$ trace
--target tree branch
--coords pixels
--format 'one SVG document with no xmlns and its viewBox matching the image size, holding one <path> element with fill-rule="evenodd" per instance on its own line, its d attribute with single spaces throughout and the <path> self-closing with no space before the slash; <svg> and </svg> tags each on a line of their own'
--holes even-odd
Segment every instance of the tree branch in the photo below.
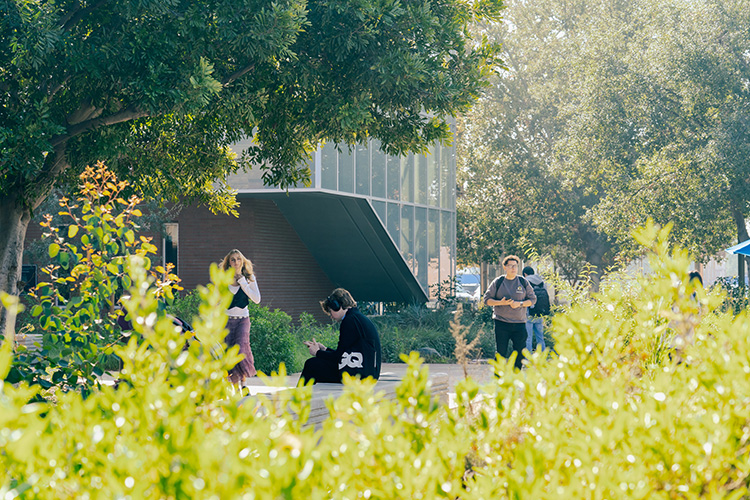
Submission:
<svg viewBox="0 0 750 500">
<path fill-rule="evenodd" d="M 254 63 L 249 65 L 230 75 L 222 81 L 222 86 L 225 87 L 229 85 L 238 79 L 254 69 L 255 65 Z"/>
<path fill-rule="evenodd" d="M 132 105 L 117 113 L 107 116 L 93 118 L 68 127 L 67 133 L 55 137 L 51 142 L 52 146 L 55 147 L 78 135 L 93 129 L 99 128 L 104 126 L 108 126 L 144 117 L 149 116 L 148 112 L 140 110 L 134 105 Z"/>
</svg>

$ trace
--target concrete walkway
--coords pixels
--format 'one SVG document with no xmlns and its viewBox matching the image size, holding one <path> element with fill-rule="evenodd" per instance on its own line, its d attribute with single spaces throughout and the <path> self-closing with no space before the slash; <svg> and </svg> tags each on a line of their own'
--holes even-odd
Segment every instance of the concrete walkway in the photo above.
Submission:
<svg viewBox="0 0 750 500">
<path fill-rule="evenodd" d="M 446 404 L 450 408 L 455 408 L 455 385 L 467 375 L 482 385 L 492 379 L 493 375 L 492 367 L 485 361 L 478 361 L 466 366 L 466 372 L 462 366 L 455 364 L 426 364 L 429 370 L 430 389 L 433 395 L 437 397 L 441 404 Z M 331 397 L 335 398 L 342 394 L 343 388 L 341 384 L 322 383 L 313 385 L 310 403 L 310 413 L 306 425 L 311 425 L 318 429 L 329 416 L 329 410 L 325 402 Z M 391 400 L 396 398 L 396 389 L 405 375 L 408 365 L 401 363 L 388 363 L 382 365 L 380 377 L 375 387 L 375 391 L 380 393 L 384 399 Z M 295 373 L 288 376 L 283 386 L 267 386 L 262 379 L 255 377 L 246 380 L 244 386 L 248 390 L 248 395 L 242 398 L 238 404 L 242 405 L 255 400 L 256 396 L 263 394 L 270 397 L 281 391 L 292 389 L 296 386 L 300 373 Z"/>
<path fill-rule="evenodd" d="M 438 373 L 445 373 L 448 377 L 448 382 L 449 392 L 454 392 L 454 388 L 457 383 L 465 377 L 463 366 L 456 364 L 424 364 L 429 368 L 429 372 L 431 376 Z M 468 375 L 481 384 L 489 382 L 493 375 L 493 371 L 492 366 L 488 364 L 487 360 L 477 360 L 471 362 L 467 367 Z M 381 380 L 399 380 L 404 377 L 408 365 L 401 363 L 384 363 L 381 367 Z M 249 389 L 251 394 L 256 394 L 262 392 L 269 392 L 262 380 L 257 377 L 246 379 L 244 386 Z M 296 386 L 300 373 L 294 373 L 287 376 L 287 386 L 290 387 Z"/>
</svg>

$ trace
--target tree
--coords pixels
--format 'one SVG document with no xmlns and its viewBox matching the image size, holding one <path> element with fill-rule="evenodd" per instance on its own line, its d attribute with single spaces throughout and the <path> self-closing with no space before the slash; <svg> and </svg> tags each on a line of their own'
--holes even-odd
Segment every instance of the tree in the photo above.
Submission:
<svg viewBox="0 0 750 500">
<path fill-rule="evenodd" d="M 499 216 L 489 218 L 503 242 L 523 236 L 540 251 L 553 254 L 559 250 L 595 265 L 600 273 L 617 261 L 627 262 L 641 251 L 631 241 L 631 229 L 651 218 L 662 225 L 673 223 L 672 238 L 703 262 L 728 245 L 733 230 L 741 241 L 747 238 L 745 219 L 749 213 L 750 165 L 749 89 L 750 3 L 707 0 L 689 4 L 668 0 L 619 1 L 590 4 L 573 0 L 558 0 L 553 3 L 517 2 L 508 7 L 509 26 L 500 36 L 506 48 L 509 70 L 471 115 L 480 119 L 467 127 L 466 146 L 474 152 L 467 192 L 472 192 L 472 183 L 492 182 L 501 187 L 506 205 L 490 207 L 518 223 L 516 229 Z M 470 225 L 482 220 L 468 196 Z M 476 162 L 493 166 L 493 177 L 476 169 Z M 480 194 L 475 205 L 487 210 Z"/>
<path fill-rule="evenodd" d="M 582 185 L 568 178 L 557 151 L 566 136 L 568 119 L 562 111 L 576 90 L 571 81 L 570 59 L 578 48 L 580 28 L 597 14 L 578 0 L 554 2 L 512 2 L 507 11 L 508 24 L 483 28 L 486 34 L 503 43 L 503 58 L 507 63 L 507 71 L 495 79 L 478 104 L 461 122 L 459 138 L 459 197 L 457 202 L 459 227 L 459 258 L 472 262 L 497 261 L 506 253 L 524 253 L 526 244 L 552 255 L 562 274 L 575 279 L 589 262 L 596 267 L 595 277 L 615 261 L 609 238 L 586 219 L 587 208 L 597 204 L 603 188 L 601 184 L 593 182 Z"/>
<path fill-rule="evenodd" d="M 608 180 L 607 193 L 589 215 L 596 226 L 617 241 L 623 255 L 632 255 L 629 229 L 651 218 L 663 225 L 671 221 L 674 225 L 673 238 L 700 260 L 706 260 L 728 245 L 733 231 L 746 240 L 745 219 L 748 212 L 750 165 L 747 159 L 750 131 L 747 125 L 750 106 L 747 82 L 750 75 L 746 52 L 750 43 L 748 2 L 704 1 L 686 5 L 681 2 L 643 0 L 591 26 L 588 38 L 603 42 L 583 47 L 574 66 L 581 91 L 568 107 L 571 126 L 567 148 L 573 175 L 585 181 L 594 176 Z M 610 41 L 619 37 L 622 43 L 615 45 Z"/>
<path fill-rule="evenodd" d="M 165 199 L 180 197 L 209 204 L 215 210 L 232 211 L 233 197 L 224 180 L 227 174 L 253 164 L 263 169 L 265 183 L 285 187 L 309 181 L 309 172 L 302 161 L 323 140 L 352 144 L 369 136 L 380 139 L 388 153 L 424 150 L 431 141 L 449 141 L 450 132 L 444 118 L 467 109 L 498 62 L 493 44 L 469 38 L 468 22 L 499 20 L 502 0 L 488 0 L 471 4 L 454 0 L 407 2 L 392 0 L 177 0 L 98 2 L 63 0 L 42 3 L 25 0 L 0 0 L 0 255 L 0 290 L 16 293 L 26 229 L 33 212 L 55 185 L 74 180 L 85 165 L 104 160 L 120 179 L 129 181 L 143 197 Z M 253 136 L 254 144 L 236 161 L 227 146 L 244 136 Z"/>
</svg>

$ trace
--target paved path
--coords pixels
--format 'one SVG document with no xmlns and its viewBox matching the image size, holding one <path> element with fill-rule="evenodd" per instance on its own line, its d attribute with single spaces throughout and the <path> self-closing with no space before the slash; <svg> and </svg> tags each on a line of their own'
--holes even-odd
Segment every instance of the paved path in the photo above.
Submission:
<svg viewBox="0 0 750 500">
<path fill-rule="evenodd" d="M 425 364 L 429 369 L 429 374 L 444 373 L 448 375 L 448 382 L 449 392 L 452 392 L 457 382 L 463 379 L 465 375 L 463 367 L 457 364 Z M 488 364 L 486 360 L 478 360 L 467 365 L 468 375 L 481 384 L 487 383 L 491 380 L 493 373 L 492 366 Z M 401 363 L 384 363 L 381 367 L 381 378 L 400 379 L 404 376 L 408 365 Z M 256 390 L 251 389 L 251 393 L 256 392 L 266 392 L 259 387 L 266 386 L 260 378 L 254 377 L 246 380 L 245 386 Z M 300 373 L 294 373 L 287 376 L 287 386 L 295 386 L 299 378 Z"/>
</svg>

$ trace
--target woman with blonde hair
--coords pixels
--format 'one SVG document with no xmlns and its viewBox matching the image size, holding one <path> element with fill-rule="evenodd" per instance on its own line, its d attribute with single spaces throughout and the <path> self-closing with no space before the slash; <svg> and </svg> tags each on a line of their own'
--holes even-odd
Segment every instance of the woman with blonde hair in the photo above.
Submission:
<svg viewBox="0 0 750 500">
<path fill-rule="evenodd" d="M 229 371 L 229 381 L 233 384 L 239 384 L 241 389 L 246 378 L 255 376 L 256 372 L 253 355 L 249 343 L 250 323 L 248 305 L 250 300 L 257 304 L 260 300 L 260 294 L 254 274 L 252 262 L 236 249 L 232 249 L 224 258 L 220 267 L 224 270 L 234 269 L 234 280 L 228 287 L 233 296 L 233 298 L 227 312 L 229 318 L 227 324 L 228 334 L 224 339 L 228 349 L 235 345 L 239 346 L 239 353 L 245 355 L 243 359 Z"/>
</svg>

